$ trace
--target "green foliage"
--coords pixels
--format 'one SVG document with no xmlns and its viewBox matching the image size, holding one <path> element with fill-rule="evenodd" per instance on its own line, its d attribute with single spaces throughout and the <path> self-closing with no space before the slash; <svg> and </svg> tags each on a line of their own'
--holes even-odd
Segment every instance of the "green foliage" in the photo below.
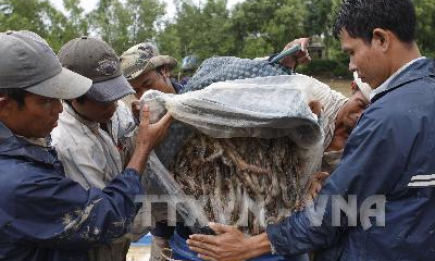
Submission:
<svg viewBox="0 0 435 261">
<path fill-rule="evenodd" d="M 313 60 L 310 64 L 305 66 L 301 66 L 298 70 L 300 73 L 308 75 L 314 75 L 323 77 L 328 78 L 338 77 L 345 78 L 350 78 L 351 75 L 348 69 L 346 61 L 334 60 Z"/>
<path fill-rule="evenodd" d="M 435 51 L 435 0 L 415 0 L 414 3 L 416 8 L 417 20 L 418 21 L 417 26 L 417 34 L 418 44 L 424 54 L 429 56 L 434 57 Z"/>
<path fill-rule="evenodd" d="M 171 55 L 180 61 L 185 55 L 196 54 L 202 60 L 215 55 L 223 56 L 228 55 L 246 58 L 262 57 L 282 50 L 286 43 L 298 37 L 315 36 L 324 40 L 327 61 L 313 61 L 311 65 L 300 69 L 306 74 L 326 74 L 330 76 L 347 76 L 348 58 L 340 49 L 340 43 L 333 38 L 331 34 L 335 8 L 340 5 L 341 0 L 246 0 L 234 6 L 232 10 L 227 10 L 227 0 L 202 0 L 200 7 L 191 0 L 176 0 L 176 15 L 164 20 L 165 6 L 163 0 L 99 0 L 96 9 L 87 14 L 80 6 L 80 0 L 62 0 L 66 12 L 64 13 L 54 8 L 50 0 L 0 0 L 0 31 L 15 30 L 30 30 L 36 32 L 48 41 L 55 51 L 59 50 L 63 44 L 72 39 L 84 35 L 93 35 L 104 39 L 120 54 L 133 45 L 148 40 L 154 40 L 160 48 L 161 53 Z M 435 0 L 414 0 L 418 17 L 417 32 L 417 42 L 425 56 L 435 57 Z"/>
<path fill-rule="evenodd" d="M 54 8 L 48 0 L 29 0 L 25 1 L 19 0 L 0 0 L 0 31 L 15 30 L 29 30 L 37 33 L 44 38 L 50 43 L 54 50 L 58 50 L 61 45 L 60 40 L 64 34 L 65 28 L 68 24 L 68 21 L 64 15 Z"/>
<path fill-rule="evenodd" d="M 264 56 L 266 54 L 270 54 L 274 52 L 273 48 L 270 44 L 266 42 L 264 38 L 258 37 L 259 38 L 250 37 L 248 36 L 244 45 L 244 49 L 242 51 L 238 56 L 242 58 L 252 58 Z"/>
<path fill-rule="evenodd" d="M 304 25 L 304 18 L 306 15 L 306 10 L 302 0 L 249 0 L 236 5 L 232 13 L 232 29 L 234 33 L 236 44 L 236 49 L 237 53 L 246 51 L 245 45 L 252 45 L 248 41 L 254 38 L 257 42 L 260 37 L 267 45 L 272 47 L 273 51 L 277 52 L 281 50 L 289 40 L 306 35 Z M 254 55 L 265 55 L 265 53 L 259 54 Z"/>
<path fill-rule="evenodd" d="M 183 56 L 194 53 L 202 59 L 208 58 L 212 55 L 228 55 L 233 54 L 233 41 L 230 29 L 229 16 L 229 12 L 226 8 L 227 0 L 208 0 L 203 7 L 197 6 L 188 1 L 181 0 L 177 8 L 177 15 L 172 29 L 178 38 L 180 50 Z"/>
</svg>

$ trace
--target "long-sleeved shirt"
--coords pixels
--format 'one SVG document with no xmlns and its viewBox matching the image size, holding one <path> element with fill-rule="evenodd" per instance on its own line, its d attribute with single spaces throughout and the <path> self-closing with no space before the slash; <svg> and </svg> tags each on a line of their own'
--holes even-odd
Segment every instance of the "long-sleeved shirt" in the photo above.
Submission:
<svg viewBox="0 0 435 261">
<path fill-rule="evenodd" d="M 137 197 L 143 194 L 138 173 L 131 169 L 124 170 L 103 189 L 95 188 L 86 189 L 78 183 L 66 177 L 62 164 L 53 149 L 36 145 L 14 135 L 4 124 L 0 122 L 0 260 L 21 261 L 89 261 L 88 251 L 94 246 L 104 244 L 109 244 L 126 233 L 131 225 L 136 214 L 140 204 L 135 202 Z"/>
<path fill-rule="evenodd" d="M 317 249 L 321 251 L 317 257 L 318 260 L 350 261 L 357 260 L 434 260 L 433 247 L 435 243 L 435 219 L 435 184 L 434 180 L 435 162 L 432 155 L 435 148 L 434 130 L 435 126 L 435 62 L 429 59 L 421 59 L 409 65 L 388 81 L 388 85 L 383 92 L 376 94 L 372 99 L 372 104 L 363 114 L 357 126 L 350 136 L 341 162 L 326 182 L 313 206 L 302 212 L 296 213 L 279 224 L 268 226 L 267 233 L 272 243 L 280 254 L 288 256 Z M 356 223 L 351 222 L 345 217 L 338 215 L 340 222 L 337 223 L 337 212 L 331 206 L 338 203 L 332 199 L 337 197 L 354 203 L 357 216 Z M 312 218 L 315 209 L 319 210 L 325 206 L 323 215 L 320 215 L 322 223 L 314 227 Z M 373 212 L 367 209 L 375 199 L 386 199 L 377 201 L 377 218 L 368 218 Z"/>
<path fill-rule="evenodd" d="M 59 125 L 52 133 L 52 144 L 56 149 L 60 159 L 64 165 L 66 176 L 80 183 L 84 188 L 89 189 L 94 187 L 102 189 L 109 184 L 117 175 L 123 171 L 127 164 L 127 159 L 134 149 L 134 142 L 136 127 L 131 113 L 122 102 L 118 102 L 116 111 L 111 120 L 107 125 L 107 130 L 103 130 L 99 123 L 88 121 L 75 112 L 71 106 L 67 104 L 64 105 L 64 110 L 60 116 L 59 121 Z M 142 218 L 141 212 L 136 219 L 130 233 L 123 238 L 118 240 L 110 245 L 101 245 L 91 250 L 90 255 L 94 261 L 123 261 L 127 253 L 131 240 L 136 240 L 148 232 L 149 229 Z"/>
</svg>

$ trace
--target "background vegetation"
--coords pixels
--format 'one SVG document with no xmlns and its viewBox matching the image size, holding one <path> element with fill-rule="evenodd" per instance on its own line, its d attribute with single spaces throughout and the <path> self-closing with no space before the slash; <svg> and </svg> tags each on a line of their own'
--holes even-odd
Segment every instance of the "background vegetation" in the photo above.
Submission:
<svg viewBox="0 0 435 261">
<path fill-rule="evenodd" d="M 188 0 L 177 0 L 175 17 L 165 18 L 165 4 L 160 0 L 100 0 L 95 10 L 87 13 L 79 6 L 79 0 L 56 0 L 63 1 L 66 13 L 59 11 L 47 0 L 0 0 L 0 31 L 28 29 L 36 32 L 46 39 L 56 52 L 69 40 L 86 34 L 103 38 L 120 54 L 136 43 L 152 40 L 159 46 L 161 53 L 172 55 L 180 61 L 185 55 L 196 54 L 202 60 L 214 55 L 227 55 L 250 58 L 263 56 L 280 51 L 289 40 L 304 36 L 316 36 L 322 40 L 326 50 L 326 56 L 324 60 L 315 61 L 308 67 L 301 68 L 304 73 L 331 76 L 347 76 L 347 57 L 339 50 L 339 42 L 332 38 L 331 29 L 335 8 L 340 4 L 341 0 L 247 0 L 236 5 L 230 10 L 226 9 L 227 0 L 203 0 L 199 7 Z M 433 57 L 435 53 L 435 0 L 414 0 L 419 21 L 418 28 L 418 42 L 424 54 Z"/>
</svg>

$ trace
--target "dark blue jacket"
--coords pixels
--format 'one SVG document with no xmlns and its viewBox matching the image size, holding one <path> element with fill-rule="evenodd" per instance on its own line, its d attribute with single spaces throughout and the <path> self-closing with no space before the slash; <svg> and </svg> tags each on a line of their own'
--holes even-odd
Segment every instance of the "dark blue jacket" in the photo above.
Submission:
<svg viewBox="0 0 435 261">
<path fill-rule="evenodd" d="M 434 60 L 424 59 L 416 62 L 397 75 L 389 84 L 387 90 L 372 98 L 372 104 L 364 113 L 349 139 L 341 162 L 324 185 L 319 197 L 315 202 L 316 207 L 321 207 L 321 199 L 328 199 L 328 205 L 323 216 L 322 226 L 311 226 L 308 210 L 296 213 L 280 224 L 268 226 L 267 233 L 279 254 L 288 256 L 317 249 L 321 251 L 316 260 L 364 261 L 368 260 L 391 261 L 395 260 L 408 261 L 420 261 L 435 260 L 435 89 Z M 341 216 L 341 226 L 332 226 L 333 214 L 330 195 L 338 195 L 348 200 L 352 194 L 356 196 L 356 204 L 358 211 L 365 200 L 374 195 L 385 195 L 385 226 L 377 226 L 372 218 L 372 227 L 364 229 L 359 219 L 368 211 L 359 213 L 357 226 L 351 226 L 345 216 Z"/>
<path fill-rule="evenodd" d="M 126 233 L 135 216 L 139 205 L 133 201 L 137 195 L 143 194 L 137 172 L 130 169 L 125 171 L 113 180 L 111 184 L 102 190 L 94 188 L 86 190 L 77 183 L 64 177 L 64 170 L 54 151 L 33 145 L 23 139 L 17 137 L 0 121 L 0 260 L 27 261 L 83 261 L 88 260 L 87 251 L 97 244 L 107 244 Z"/>
</svg>

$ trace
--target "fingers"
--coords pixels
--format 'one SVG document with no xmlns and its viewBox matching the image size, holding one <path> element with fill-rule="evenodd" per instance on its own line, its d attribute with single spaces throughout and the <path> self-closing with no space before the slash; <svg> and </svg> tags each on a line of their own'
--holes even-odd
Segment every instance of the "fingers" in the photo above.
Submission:
<svg viewBox="0 0 435 261">
<path fill-rule="evenodd" d="M 312 112 L 318 116 L 320 116 L 323 108 L 322 104 L 318 100 L 314 100 L 309 102 L 309 106 Z"/>
<path fill-rule="evenodd" d="M 198 253 L 198 257 L 199 257 L 205 260 L 211 260 L 209 261 L 217 260 L 216 255 L 216 245 L 207 243 L 208 238 L 206 238 L 211 236 L 204 236 L 196 235 L 196 237 L 189 237 L 192 238 L 186 241 L 186 242 L 190 249 L 195 252 Z"/>
<path fill-rule="evenodd" d="M 198 257 L 201 259 L 209 261 L 218 261 L 217 259 L 210 256 L 208 256 L 204 254 L 198 254 Z M 194 250 L 193 250 L 193 251 L 197 252 Z"/>
<path fill-rule="evenodd" d="M 211 223 L 208 224 L 210 228 L 214 231 L 219 235 L 219 234 L 228 233 L 235 230 L 236 228 L 232 226 L 225 225 L 211 222 Z"/>
<path fill-rule="evenodd" d="M 323 182 L 329 177 L 329 173 L 325 172 L 320 172 L 314 174 L 311 180 L 309 188 L 309 194 L 313 200 L 314 199 L 317 198 L 322 188 Z"/>
<path fill-rule="evenodd" d="M 171 114 L 169 112 L 167 113 L 161 118 L 157 124 L 159 124 L 163 126 L 163 127 L 167 127 L 171 124 L 173 119 Z"/>
<path fill-rule="evenodd" d="M 196 249 L 195 252 L 207 255 L 214 255 L 216 246 L 213 244 L 209 244 L 203 241 L 189 239 L 186 242 L 190 249 Z"/>
<path fill-rule="evenodd" d="M 300 41 L 299 43 L 301 46 L 301 50 L 305 52 L 308 52 L 309 42 L 310 44 L 310 39 L 308 38 L 299 38 L 301 39 L 296 39 Z"/>
<path fill-rule="evenodd" d="M 142 124 L 149 125 L 150 115 L 149 107 L 148 105 L 144 105 L 142 109 L 140 120 L 141 126 Z"/>
<path fill-rule="evenodd" d="M 325 180 L 329 177 L 329 173 L 325 172 L 319 172 L 317 173 L 316 173 L 314 177 L 319 180 L 323 182 Z"/>
<path fill-rule="evenodd" d="M 189 240 L 187 241 L 189 246 L 192 245 L 192 246 L 201 247 L 203 243 L 204 244 L 211 245 L 215 245 L 217 240 L 216 241 L 216 236 L 206 235 L 195 234 L 189 236 Z"/>
</svg>

